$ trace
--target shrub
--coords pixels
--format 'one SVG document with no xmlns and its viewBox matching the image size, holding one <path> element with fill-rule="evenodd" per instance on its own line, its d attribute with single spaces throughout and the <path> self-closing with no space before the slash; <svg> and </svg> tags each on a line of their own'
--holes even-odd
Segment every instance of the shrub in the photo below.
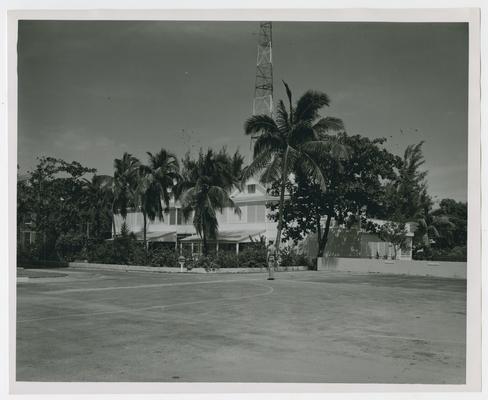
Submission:
<svg viewBox="0 0 488 400">
<path fill-rule="evenodd" d="M 86 258 L 87 256 L 86 251 L 86 247 L 87 243 L 86 238 L 81 234 L 73 232 L 69 232 L 60 235 L 57 239 L 55 245 L 55 249 L 58 256 L 61 260 L 72 261 L 79 257 Z"/>
<path fill-rule="evenodd" d="M 154 249 L 150 249 L 149 259 L 150 261 L 150 265 L 156 267 L 179 267 L 178 256 L 174 250 L 170 250 L 165 248 L 156 248 Z"/>
<path fill-rule="evenodd" d="M 267 257 L 266 248 L 259 246 L 251 246 L 246 248 L 241 252 L 239 253 L 238 258 L 238 263 L 239 267 L 246 268 L 267 268 Z"/>
<path fill-rule="evenodd" d="M 285 267 L 290 266 L 305 266 L 310 267 L 313 265 L 308 258 L 303 254 L 299 254 L 294 247 L 284 247 L 280 252 L 280 265 Z"/>
<path fill-rule="evenodd" d="M 147 265 L 146 252 L 144 247 L 144 243 L 135 241 L 131 244 L 129 256 L 129 264 L 132 265 Z"/>
<path fill-rule="evenodd" d="M 294 266 L 294 250 L 289 247 L 285 247 L 280 250 L 280 260 L 279 262 L 280 266 L 284 266 L 285 267 L 290 266 Z"/>
<path fill-rule="evenodd" d="M 126 260 L 118 258 L 123 255 L 116 252 L 114 248 L 114 243 L 111 241 L 105 241 L 91 246 L 88 255 L 88 261 L 90 262 L 112 264 L 126 264 Z"/>
<path fill-rule="evenodd" d="M 215 263 L 212 259 L 212 257 L 206 256 L 201 256 L 196 259 L 197 260 L 192 260 L 187 267 L 190 270 L 194 268 L 202 268 L 206 270 L 207 271 L 214 270 L 219 268 L 219 265 Z"/>
<path fill-rule="evenodd" d="M 214 262 L 222 268 L 235 268 L 239 267 L 239 257 L 233 252 L 228 252 L 222 251 L 224 252 L 219 252 L 214 259 Z"/>
</svg>

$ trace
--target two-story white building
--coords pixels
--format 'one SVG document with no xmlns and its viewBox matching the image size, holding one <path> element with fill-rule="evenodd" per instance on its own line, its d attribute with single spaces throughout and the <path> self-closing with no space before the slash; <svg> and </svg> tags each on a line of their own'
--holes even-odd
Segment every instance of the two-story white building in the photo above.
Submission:
<svg viewBox="0 0 488 400">
<path fill-rule="evenodd" d="M 234 202 L 241 210 L 240 216 L 235 213 L 233 208 L 225 208 L 222 213 L 217 214 L 219 229 L 217 240 L 209 241 L 210 248 L 217 250 L 222 249 L 239 251 L 253 241 L 259 241 L 263 236 L 266 241 L 275 240 L 277 224 L 269 219 L 267 215 L 266 204 L 277 199 L 267 194 L 264 186 L 254 179 L 249 179 L 242 191 L 236 189 L 230 196 Z M 149 242 L 164 242 L 173 244 L 178 251 L 188 250 L 192 253 L 199 253 L 201 249 L 201 238 L 197 235 L 192 223 L 192 218 L 184 219 L 179 202 L 172 201 L 168 212 L 164 214 L 163 219 L 148 222 L 146 237 Z M 136 237 L 142 240 L 143 236 L 143 217 L 141 212 L 129 212 L 125 221 L 129 231 L 135 233 Z M 120 215 L 115 215 L 115 235 L 120 234 L 121 227 L 124 220 Z"/>
<path fill-rule="evenodd" d="M 266 188 L 255 179 L 250 179 L 241 191 L 236 189 L 231 195 L 232 199 L 242 212 L 240 216 L 235 213 L 233 208 L 225 208 L 222 213 L 217 214 L 219 229 L 217 240 L 209 240 L 210 250 L 234 251 L 238 253 L 249 244 L 262 238 L 268 243 L 276 239 L 277 223 L 269 219 L 266 205 L 272 202 L 278 202 L 277 198 L 266 193 Z M 192 222 L 192 217 L 184 220 L 179 203 L 172 201 L 168 212 L 163 215 L 163 220 L 148 221 L 147 231 L 146 235 L 148 242 L 166 243 L 180 253 L 188 253 L 193 254 L 201 252 L 201 238 L 197 235 Z M 393 249 L 391 244 L 380 239 L 377 235 L 369 233 L 359 228 L 345 229 L 332 223 L 326 250 L 326 257 L 388 258 L 393 258 Z M 129 231 L 135 233 L 137 239 L 142 240 L 143 236 L 143 217 L 141 212 L 129 212 L 125 221 Z M 303 253 L 312 259 L 316 257 L 317 251 L 317 240 L 316 235 L 309 235 L 299 247 Z M 411 224 L 407 224 L 407 249 L 398 251 L 396 259 L 412 260 L 412 241 L 414 233 Z M 120 235 L 121 226 L 124 221 L 120 215 L 115 215 L 115 235 Z M 381 225 L 385 221 L 374 221 Z"/>
</svg>

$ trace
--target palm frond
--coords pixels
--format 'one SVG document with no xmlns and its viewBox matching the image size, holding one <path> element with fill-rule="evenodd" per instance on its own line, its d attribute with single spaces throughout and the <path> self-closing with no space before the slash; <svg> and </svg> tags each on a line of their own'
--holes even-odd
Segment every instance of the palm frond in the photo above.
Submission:
<svg viewBox="0 0 488 400">
<path fill-rule="evenodd" d="M 289 105 L 290 114 L 289 116 L 290 124 L 293 124 L 293 116 L 292 97 L 292 93 L 287 83 L 283 80 L 282 81 L 285 87 L 286 93 L 288 99 Z"/>
<path fill-rule="evenodd" d="M 280 179 L 281 175 L 281 169 L 282 157 L 276 154 L 271 162 L 264 170 L 260 178 L 260 182 L 264 184 L 269 184 L 276 181 Z"/>
<path fill-rule="evenodd" d="M 277 133 L 266 132 L 260 135 L 256 140 L 253 147 L 253 158 L 257 158 L 263 151 L 278 151 L 284 148 L 286 144 L 281 136 Z"/>
<path fill-rule="evenodd" d="M 265 132 L 278 132 L 278 128 L 275 121 L 271 117 L 267 115 L 256 115 L 247 119 L 244 125 L 244 130 L 246 135 L 250 135 Z"/>
<path fill-rule="evenodd" d="M 285 134 L 290 131 L 291 127 L 290 126 L 289 115 L 287 111 L 283 101 L 281 100 L 280 100 L 277 107 L 276 118 L 276 123 L 280 132 L 283 134 Z"/>
<path fill-rule="evenodd" d="M 259 172 L 263 170 L 269 163 L 273 157 L 273 153 L 269 150 L 265 150 L 260 153 L 251 163 L 251 164 L 244 169 L 242 175 L 242 181 L 246 181 L 257 174 Z"/>
<path fill-rule="evenodd" d="M 296 105 L 294 121 L 299 121 L 303 120 L 308 121 L 312 121 L 318 116 L 318 112 L 321 108 L 325 106 L 329 106 L 330 100 L 327 94 L 318 91 L 309 90 L 305 94 L 301 96 Z"/>
<path fill-rule="evenodd" d="M 322 133 L 326 133 L 332 131 L 341 131 L 345 129 L 343 121 L 341 119 L 333 117 L 324 117 L 326 118 L 321 118 L 313 127 L 314 131 L 315 131 L 320 134 Z"/>
<path fill-rule="evenodd" d="M 323 191 L 327 190 L 326 183 L 326 179 L 319 165 L 312 155 L 308 154 L 308 151 L 302 149 L 300 153 L 302 155 L 301 160 L 302 158 L 302 169 L 318 183 Z"/>
<path fill-rule="evenodd" d="M 310 141 L 301 145 L 300 150 L 312 156 L 316 161 L 320 163 L 320 160 L 329 157 L 337 161 L 347 159 L 350 155 L 350 148 L 346 145 L 342 144 L 336 140 L 320 140 L 316 141 Z"/>
</svg>

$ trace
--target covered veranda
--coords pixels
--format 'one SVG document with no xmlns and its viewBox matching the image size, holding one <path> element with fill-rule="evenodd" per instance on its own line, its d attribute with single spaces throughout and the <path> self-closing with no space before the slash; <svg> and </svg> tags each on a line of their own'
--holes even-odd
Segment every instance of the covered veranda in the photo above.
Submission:
<svg viewBox="0 0 488 400">
<path fill-rule="evenodd" d="M 237 254 L 245 248 L 255 242 L 259 241 L 261 236 L 267 231 L 263 230 L 245 230 L 223 231 L 219 232 L 216 239 L 208 240 L 208 244 L 211 252 L 227 251 L 233 251 Z M 179 242 L 179 246 L 180 254 L 188 253 L 193 254 L 200 254 L 202 251 L 202 240 L 200 236 L 195 234 L 182 239 Z"/>
</svg>

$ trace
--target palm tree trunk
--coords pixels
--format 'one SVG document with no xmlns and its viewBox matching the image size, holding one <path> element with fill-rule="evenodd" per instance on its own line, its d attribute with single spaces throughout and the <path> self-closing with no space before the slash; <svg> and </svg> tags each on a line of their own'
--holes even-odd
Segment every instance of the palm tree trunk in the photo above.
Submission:
<svg viewBox="0 0 488 400">
<path fill-rule="evenodd" d="M 112 225 L 113 233 L 112 238 L 115 238 L 116 234 L 115 216 L 114 207 L 115 209 L 115 199 L 112 203 L 111 212 Z"/>
<path fill-rule="evenodd" d="M 269 275 L 268 279 L 273 281 L 274 277 L 273 269 L 278 266 L 278 260 L 280 251 L 281 235 L 282 228 L 283 222 L 284 198 L 285 191 L 286 187 L 287 175 L 287 170 L 288 146 L 284 156 L 282 167 L 281 181 L 280 194 L 279 208 L 278 219 L 277 233 L 275 247 L 275 254 L 274 267 L 269 266 Z"/>
<path fill-rule="evenodd" d="M 202 251 L 203 255 L 206 256 L 208 255 L 208 249 L 207 236 L 205 230 L 203 230 L 202 237 L 202 242 L 203 246 Z"/>
</svg>

